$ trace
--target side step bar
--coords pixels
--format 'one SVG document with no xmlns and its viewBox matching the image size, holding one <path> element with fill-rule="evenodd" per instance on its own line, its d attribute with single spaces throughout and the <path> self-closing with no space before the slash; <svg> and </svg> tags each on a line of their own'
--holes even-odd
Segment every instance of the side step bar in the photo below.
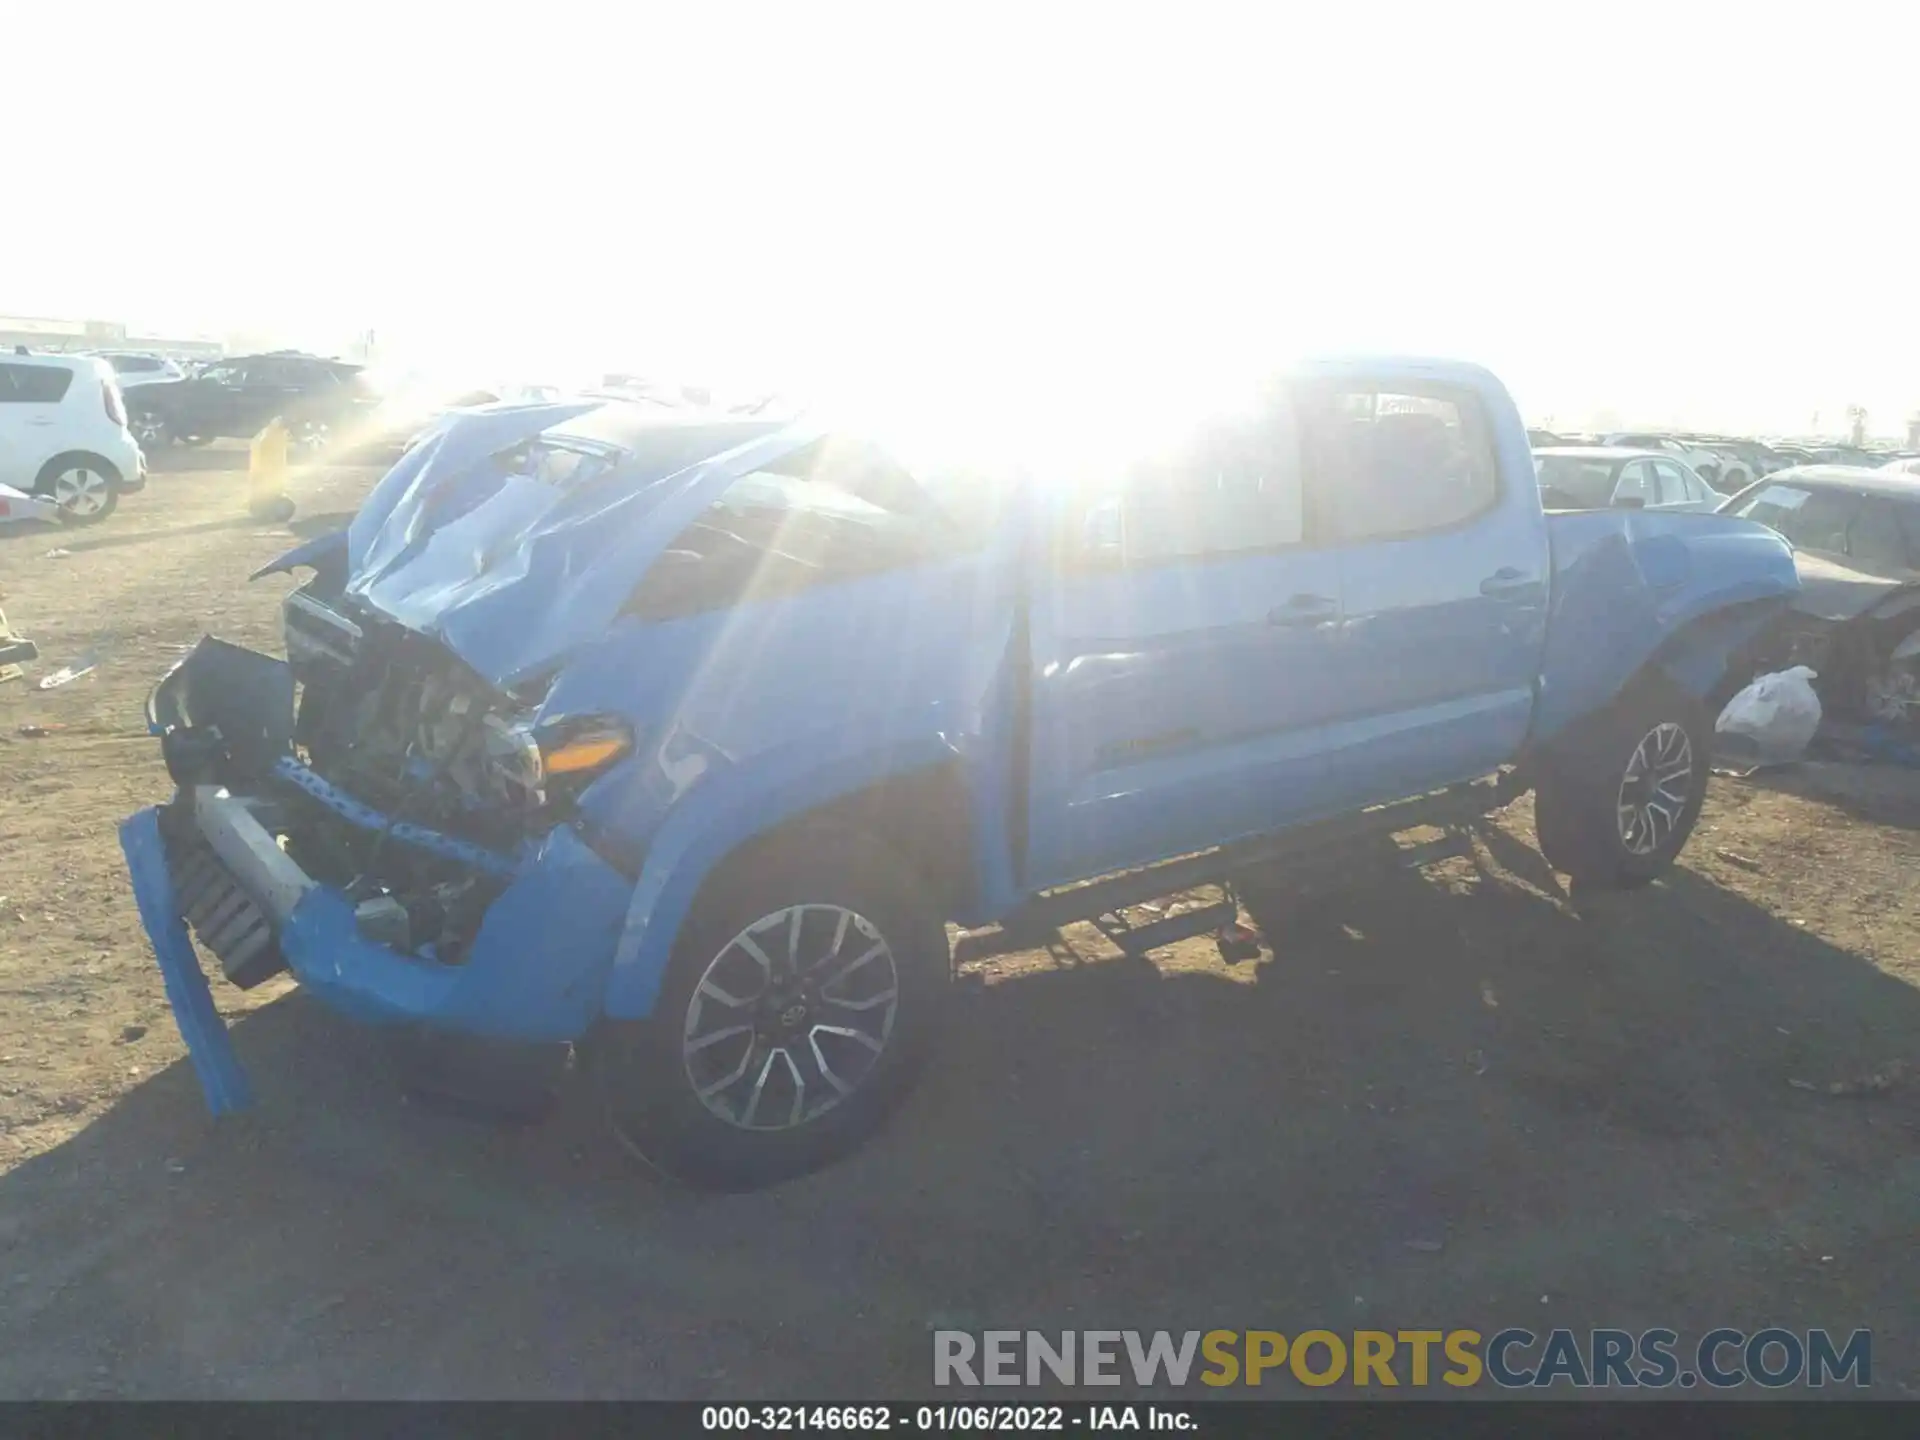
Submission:
<svg viewBox="0 0 1920 1440">
<path fill-rule="evenodd" d="M 1065 925 L 1084 920 L 1100 922 L 1150 900 L 1210 884 L 1232 884 L 1236 874 L 1307 859 L 1318 865 L 1361 842 L 1417 828 L 1434 827 L 1456 831 L 1515 800 L 1527 787 L 1511 771 L 1500 777 L 1306 826 L 1243 846 L 1226 847 L 1041 895 L 1006 918 L 999 927 L 1009 939 L 1049 937 Z M 1120 920 L 1100 927 L 1122 950 L 1138 955 L 1176 940 L 1212 932 L 1233 921 L 1238 907 L 1230 900 L 1135 927 Z M 1464 834 L 1450 833 L 1440 839 L 1401 849 L 1398 864 L 1413 868 L 1471 853 Z"/>
</svg>

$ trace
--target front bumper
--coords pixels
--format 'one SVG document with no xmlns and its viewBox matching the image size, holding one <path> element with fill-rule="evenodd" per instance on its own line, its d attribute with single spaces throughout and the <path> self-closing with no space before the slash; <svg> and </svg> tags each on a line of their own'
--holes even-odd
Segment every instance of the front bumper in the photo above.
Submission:
<svg viewBox="0 0 1920 1440">
<path fill-rule="evenodd" d="M 399 823 L 335 791 L 284 753 L 263 768 L 259 785 L 184 781 L 170 806 L 140 811 L 121 825 L 121 840 L 142 921 L 153 944 L 174 1012 L 213 1114 L 243 1108 L 251 1102 L 247 1083 L 212 1001 L 188 927 L 236 985 L 249 986 L 284 968 L 332 1009 L 369 1024 L 422 1026 L 493 1039 L 558 1043 L 580 1038 L 599 1016 L 607 976 L 633 887 L 565 826 L 541 835 L 507 866 L 489 852 L 474 852 L 473 860 L 495 866 L 501 890 L 486 911 L 465 958 L 457 965 L 400 951 L 362 935 L 353 899 L 307 874 L 279 843 L 274 827 L 293 822 L 286 807 L 295 789 L 328 806 L 344 822 L 388 833 L 392 843 L 457 848 L 462 842 Z M 198 726 L 168 719 L 192 714 L 194 680 L 206 681 L 189 656 L 148 702 L 152 728 L 163 733 L 176 758 L 204 744 L 205 715 Z M 229 680 L 239 655 L 270 682 L 251 687 L 250 703 L 273 703 L 272 668 L 285 663 L 205 641 L 199 651 Z M 229 713 L 218 728 L 227 735 L 267 740 L 284 732 L 275 716 L 244 720 Z M 229 698 L 249 687 L 221 686 Z"/>
</svg>

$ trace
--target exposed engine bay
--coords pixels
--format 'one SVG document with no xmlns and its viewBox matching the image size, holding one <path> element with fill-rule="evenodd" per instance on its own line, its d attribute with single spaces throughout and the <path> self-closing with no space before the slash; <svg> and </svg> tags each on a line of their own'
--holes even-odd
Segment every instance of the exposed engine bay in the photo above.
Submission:
<svg viewBox="0 0 1920 1440">
<path fill-rule="evenodd" d="M 323 783 L 283 785 L 290 821 L 283 842 L 288 854 L 317 879 L 347 891 L 367 938 L 445 962 L 458 962 L 503 883 L 502 873 L 514 852 L 546 822 L 540 754 L 530 731 L 530 705 L 496 691 L 441 645 L 377 617 L 355 613 L 318 579 L 289 594 L 285 607 L 287 652 L 295 688 L 294 757 Z M 422 844 L 422 830 L 499 856 L 495 874 L 474 866 L 454 844 Z M 390 819 L 377 829 L 346 817 L 353 802 Z"/>
</svg>

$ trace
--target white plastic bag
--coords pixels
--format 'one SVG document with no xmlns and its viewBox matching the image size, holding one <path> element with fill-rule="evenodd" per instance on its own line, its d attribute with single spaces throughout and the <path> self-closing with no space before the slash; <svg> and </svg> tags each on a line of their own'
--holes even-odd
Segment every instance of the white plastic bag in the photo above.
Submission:
<svg viewBox="0 0 1920 1440">
<path fill-rule="evenodd" d="M 1721 713 L 1715 726 L 1718 737 L 1735 737 L 1738 743 L 1722 747 L 1760 765 L 1779 765 L 1799 759 L 1820 725 L 1823 710 L 1811 683 L 1817 672 L 1803 665 L 1786 670 L 1758 677 L 1731 699 Z"/>
</svg>

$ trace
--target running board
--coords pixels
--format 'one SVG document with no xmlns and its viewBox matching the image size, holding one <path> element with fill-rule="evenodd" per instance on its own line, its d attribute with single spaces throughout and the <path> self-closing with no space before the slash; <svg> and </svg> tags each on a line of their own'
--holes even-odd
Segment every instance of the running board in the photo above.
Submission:
<svg viewBox="0 0 1920 1440">
<path fill-rule="evenodd" d="M 1484 781 L 1298 828 L 1242 846 L 1217 849 L 1041 895 L 1023 905 L 1000 923 L 1009 936 L 1048 935 L 1071 923 L 1117 914 L 1135 905 L 1209 884 L 1229 883 L 1242 872 L 1311 859 L 1317 869 L 1356 843 L 1388 837 L 1406 830 L 1431 827 L 1457 831 L 1524 794 L 1525 786 L 1510 771 L 1494 781 Z M 1442 839 L 1401 849 L 1400 865 L 1417 867 L 1471 853 L 1464 835 L 1450 834 Z M 1188 913 L 1168 918 L 1186 922 Z"/>
<path fill-rule="evenodd" d="M 1178 941 L 1217 932 L 1238 920 L 1238 904 L 1232 899 L 1172 915 L 1137 927 L 1127 922 L 1124 916 L 1104 915 L 1095 918 L 1093 922 L 1114 945 L 1130 956 L 1144 956 L 1156 949 Z"/>
</svg>

